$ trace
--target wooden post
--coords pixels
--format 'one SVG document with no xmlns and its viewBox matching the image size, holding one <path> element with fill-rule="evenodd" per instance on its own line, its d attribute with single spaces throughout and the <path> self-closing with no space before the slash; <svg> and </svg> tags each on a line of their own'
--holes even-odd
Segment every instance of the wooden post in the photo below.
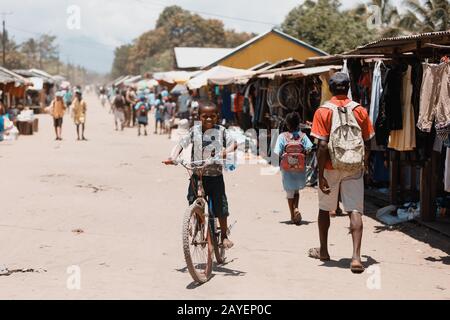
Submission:
<svg viewBox="0 0 450 320">
<path fill-rule="evenodd" d="M 426 222 L 432 222 L 435 218 L 435 214 L 433 214 L 431 206 L 431 200 L 430 196 L 431 194 L 430 190 L 431 176 L 431 172 L 432 162 L 429 158 L 425 163 L 421 173 L 420 196 L 421 208 L 420 208 L 422 220 Z"/>
<path fill-rule="evenodd" d="M 390 198 L 391 204 L 396 205 L 398 204 L 398 193 L 399 177 L 398 152 L 394 151 L 390 151 Z"/>
</svg>

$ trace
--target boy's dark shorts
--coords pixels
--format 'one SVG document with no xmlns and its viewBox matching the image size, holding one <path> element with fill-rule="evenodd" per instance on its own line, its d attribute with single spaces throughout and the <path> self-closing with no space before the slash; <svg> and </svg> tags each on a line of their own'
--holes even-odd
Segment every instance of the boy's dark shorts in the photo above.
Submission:
<svg viewBox="0 0 450 320">
<path fill-rule="evenodd" d="M 228 203 L 225 191 L 225 185 L 223 175 L 213 177 L 205 176 L 203 178 L 203 185 L 207 199 L 211 199 L 212 203 L 212 207 L 215 217 L 220 218 L 224 218 L 229 216 L 229 212 Z M 194 202 L 197 197 L 198 180 L 199 176 L 193 175 L 190 180 L 187 199 L 188 199 L 190 205 Z"/>
<path fill-rule="evenodd" d="M 63 123 L 63 118 L 54 118 L 54 127 L 61 127 Z"/>
</svg>

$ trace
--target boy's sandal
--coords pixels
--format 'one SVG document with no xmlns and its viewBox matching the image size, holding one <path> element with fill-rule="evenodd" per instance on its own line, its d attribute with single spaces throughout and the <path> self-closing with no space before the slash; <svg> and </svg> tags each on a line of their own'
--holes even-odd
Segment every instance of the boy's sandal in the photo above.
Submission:
<svg viewBox="0 0 450 320">
<path fill-rule="evenodd" d="M 321 257 L 320 253 L 320 249 L 318 248 L 313 248 L 308 251 L 308 255 L 310 258 L 317 259 L 323 261 L 329 261 L 331 260 L 330 257 Z"/>
<path fill-rule="evenodd" d="M 292 222 L 297 225 L 300 225 L 302 221 L 302 217 L 301 213 L 297 210 L 294 215 L 294 218 Z"/>
<path fill-rule="evenodd" d="M 221 247 L 225 249 L 225 250 L 229 250 L 230 249 L 234 246 L 233 242 L 232 242 L 228 239 L 224 239 L 221 245 Z"/>
</svg>

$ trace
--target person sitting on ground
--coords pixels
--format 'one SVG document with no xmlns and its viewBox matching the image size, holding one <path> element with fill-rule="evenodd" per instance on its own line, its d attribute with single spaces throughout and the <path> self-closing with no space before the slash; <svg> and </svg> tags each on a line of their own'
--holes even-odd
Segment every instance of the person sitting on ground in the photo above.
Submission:
<svg viewBox="0 0 450 320">
<path fill-rule="evenodd" d="M 191 127 L 188 134 L 180 139 L 170 158 L 162 163 L 169 165 L 174 165 L 176 160 L 184 149 L 187 149 L 191 144 L 193 149 L 191 157 L 192 161 L 208 160 L 210 157 L 215 158 L 226 159 L 228 154 L 234 152 L 238 146 L 236 142 L 231 139 L 230 135 L 226 135 L 226 129 L 222 126 L 218 125 L 219 116 L 217 107 L 211 103 L 205 103 L 200 106 L 199 115 L 201 123 Z M 225 190 L 225 185 L 223 175 L 223 165 L 217 163 L 210 164 L 206 167 L 202 177 L 203 186 L 207 197 L 211 199 L 214 210 L 214 214 L 219 220 L 221 231 L 221 238 L 222 244 L 225 249 L 230 249 L 234 244 L 228 238 L 228 219 L 229 213 L 228 202 Z M 197 189 L 199 177 L 194 171 L 189 184 L 188 199 L 190 206 L 194 203 L 197 197 Z M 220 150 L 218 144 L 212 151 L 213 137 L 220 137 Z M 196 142 L 201 140 L 201 144 Z"/>
<path fill-rule="evenodd" d="M 375 134 L 367 110 L 347 97 L 350 86 L 350 80 L 347 74 L 340 72 L 333 75 L 329 81 L 329 86 L 333 96 L 330 101 L 316 111 L 313 122 L 312 135 L 319 140 L 318 158 L 319 168 L 319 215 L 318 219 L 320 239 L 320 248 L 316 248 L 309 251 L 309 256 L 324 261 L 330 260 L 328 249 L 328 232 L 330 225 L 330 212 L 337 210 L 339 193 L 346 212 L 349 212 L 350 222 L 350 229 L 353 241 L 353 255 L 350 268 L 353 273 L 361 273 L 365 270 L 361 260 L 361 246 L 363 230 L 362 216 L 364 211 L 364 168 L 368 153 L 364 151 L 364 141 L 368 147 L 368 142 Z M 351 137 L 352 144 L 345 145 L 346 151 L 343 157 L 341 152 L 342 148 Z M 336 145 L 340 146 L 339 150 Z"/>
<path fill-rule="evenodd" d="M 83 98 L 82 99 L 82 95 L 81 91 L 77 90 L 76 92 L 75 90 L 75 97 L 72 104 L 72 117 L 73 117 L 77 132 L 77 140 L 80 141 L 80 125 L 81 127 L 81 132 L 82 130 L 81 136 L 82 136 L 81 140 L 86 141 L 87 141 L 84 134 L 85 130 L 85 123 L 86 119 L 87 105 Z"/>
<path fill-rule="evenodd" d="M 291 216 L 291 223 L 300 225 L 302 218 L 299 208 L 299 203 L 300 195 L 299 191 L 304 189 L 306 184 L 306 173 L 305 154 L 311 151 L 313 145 L 306 134 L 302 133 L 300 129 L 300 116 L 296 111 L 287 115 L 285 120 L 288 131 L 280 134 L 276 143 L 274 151 L 282 160 L 281 170 L 283 186 L 286 193 Z"/>
<path fill-rule="evenodd" d="M 141 126 L 145 127 L 144 128 L 144 135 L 147 136 L 148 114 L 150 107 L 146 101 L 146 97 L 142 94 L 139 98 L 139 102 L 136 104 L 135 108 L 138 119 L 138 136 L 142 135 L 141 134 Z"/>
</svg>

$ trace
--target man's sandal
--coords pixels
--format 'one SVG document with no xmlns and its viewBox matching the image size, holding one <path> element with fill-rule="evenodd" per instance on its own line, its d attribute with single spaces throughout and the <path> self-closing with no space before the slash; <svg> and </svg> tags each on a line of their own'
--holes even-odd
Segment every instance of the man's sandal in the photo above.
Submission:
<svg viewBox="0 0 450 320">
<path fill-rule="evenodd" d="M 308 255 L 310 258 L 317 259 L 324 262 L 326 261 L 330 261 L 331 260 L 330 257 L 321 257 L 320 253 L 320 249 L 318 248 L 313 248 L 308 251 Z"/>
<path fill-rule="evenodd" d="M 350 266 L 351 272 L 355 274 L 360 274 L 364 272 L 365 270 L 364 266 L 361 264 L 357 264 L 357 265 L 352 262 Z"/>
</svg>

